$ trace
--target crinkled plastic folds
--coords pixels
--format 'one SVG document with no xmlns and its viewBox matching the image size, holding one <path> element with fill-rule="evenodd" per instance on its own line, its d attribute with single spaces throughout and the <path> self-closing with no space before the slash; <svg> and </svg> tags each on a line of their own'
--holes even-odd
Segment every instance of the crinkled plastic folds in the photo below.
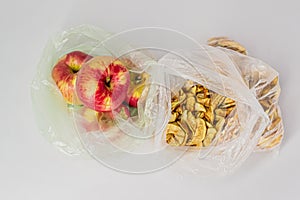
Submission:
<svg viewBox="0 0 300 200">
<path fill-rule="evenodd" d="M 221 172 L 233 171 L 254 151 L 270 150 L 279 146 L 283 136 L 283 128 L 278 100 L 280 92 L 277 72 L 264 62 L 231 50 L 203 45 L 198 45 L 194 48 L 176 50 L 162 53 L 160 57 L 156 59 L 147 52 L 131 46 L 119 38 L 111 40 L 113 34 L 108 33 L 99 28 L 87 25 L 83 25 L 68 30 L 61 33 L 48 42 L 38 65 L 38 70 L 32 85 L 32 99 L 38 125 L 41 132 L 46 138 L 60 150 L 70 155 L 80 155 L 88 152 L 91 156 L 104 164 L 121 171 L 132 172 L 147 172 L 157 170 L 177 161 L 193 172 L 204 168 Z M 52 68 L 59 59 L 66 54 L 77 50 L 95 55 L 108 55 L 116 57 L 125 57 L 135 63 L 138 67 L 138 73 L 148 73 L 150 77 L 146 91 L 138 103 L 139 119 L 136 123 L 131 119 L 125 121 L 120 118 L 117 128 L 105 133 L 100 130 L 88 130 L 82 127 L 82 108 L 67 106 L 54 82 L 51 77 Z M 165 131 L 171 114 L 171 96 L 174 91 L 178 91 L 188 79 L 214 92 L 234 100 L 236 104 L 234 111 L 226 117 L 227 123 L 219 130 L 211 144 L 206 147 L 196 148 L 184 146 L 180 147 L 174 147 L 167 144 Z"/>
</svg>

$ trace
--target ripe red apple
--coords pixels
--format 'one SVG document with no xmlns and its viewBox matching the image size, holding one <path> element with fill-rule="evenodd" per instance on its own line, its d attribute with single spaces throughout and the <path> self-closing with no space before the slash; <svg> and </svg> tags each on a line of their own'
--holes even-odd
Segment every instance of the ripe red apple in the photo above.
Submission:
<svg viewBox="0 0 300 200">
<path fill-rule="evenodd" d="M 130 116 L 130 112 L 127 106 L 123 105 L 120 106 L 116 109 L 112 111 L 102 112 L 98 112 L 98 121 L 100 130 L 105 131 L 106 131 L 116 125 L 116 124 L 115 120 L 116 116 L 120 117 L 124 119 L 128 119 Z"/>
<path fill-rule="evenodd" d="M 138 100 L 139 100 L 141 96 L 143 91 L 145 88 L 146 82 L 149 77 L 149 75 L 148 74 L 144 72 L 142 73 L 138 73 L 130 72 L 130 85 L 127 94 L 126 98 L 126 102 L 131 106 L 133 107 L 137 107 Z"/>
<path fill-rule="evenodd" d="M 129 73 L 127 69 L 121 61 L 112 57 L 108 56 L 97 56 L 88 61 L 89 62 L 84 63 L 80 71 L 79 71 L 76 83 L 76 88 L 77 94 L 79 98 L 83 103 L 87 107 L 95 110 L 99 112 L 112 111 L 119 107 L 125 99 L 126 95 L 129 85 L 130 78 Z"/>
<path fill-rule="evenodd" d="M 84 130 L 84 131 L 89 132 L 95 131 L 99 130 L 98 119 L 98 112 L 96 112 L 96 111 L 83 106 L 83 107 L 80 108 L 80 110 L 78 110 L 76 114 L 77 114 L 75 120 L 76 118 L 76 123 L 80 125 Z"/>
<path fill-rule="evenodd" d="M 93 110 L 84 106 L 79 109 L 76 113 L 77 114 L 76 118 L 76 122 L 87 132 L 91 132 L 100 130 L 105 131 L 109 130 L 111 128 L 116 125 L 115 118 L 116 120 L 116 116 L 120 117 L 124 119 L 128 119 L 130 116 L 130 112 L 128 108 L 124 105 L 123 104 L 115 110 L 114 111 L 100 112 Z"/>
<path fill-rule="evenodd" d="M 139 100 L 145 87 L 147 79 L 149 78 L 149 74 L 148 74 L 144 72 L 139 73 L 135 72 L 140 70 L 134 62 L 128 58 L 124 57 L 125 58 L 120 58 L 122 62 L 130 71 L 130 84 L 125 101 L 127 103 L 132 107 L 136 108 Z"/>
<path fill-rule="evenodd" d="M 52 77 L 59 89 L 65 100 L 68 104 L 77 105 L 81 104 L 81 103 L 76 94 L 75 89 L 75 85 L 77 76 L 77 72 L 79 71 L 82 66 L 82 64 L 92 58 L 91 56 L 82 52 L 78 51 L 74 51 L 74 52 L 69 53 L 60 59 L 54 67 L 52 71 Z"/>
</svg>

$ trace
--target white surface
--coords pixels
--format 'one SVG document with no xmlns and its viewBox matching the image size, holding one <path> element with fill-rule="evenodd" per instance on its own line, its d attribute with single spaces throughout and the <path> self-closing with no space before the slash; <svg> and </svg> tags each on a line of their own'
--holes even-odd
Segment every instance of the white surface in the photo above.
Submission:
<svg viewBox="0 0 300 200">
<path fill-rule="evenodd" d="M 240 1 L 236 0 L 218 1 L 198 1 L 179 3 L 172 1 L 95 1 L 62 1 L 54 0 L 46 2 L 37 0 L 17 1 L 1 1 L 0 12 L 0 57 L 1 123 L 0 146 L 0 199 L 75 199 L 155 199 L 159 198 L 186 199 L 196 198 L 201 199 L 299 199 L 300 138 L 299 115 L 300 111 L 298 103 L 300 98 L 299 79 L 300 67 L 298 58 L 300 31 L 299 27 L 300 15 L 298 1 Z M 171 28 L 181 31 L 196 39 L 222 35 L 228 36 L 244 44 L 249 50 L 250 55 L 260 58 L 271 65 L 280 72 L 282 92 L 280 104 L 283 112 L 286 134 L 279 156 L 259 154 L 254 155 L 233 175 L 217 178 L 201 178 L 171 173 L 168 169 L 155 173 L 144 175 L 131 175 L 115 172 L 91 160 L 68 157 L 58 151 L 40 136 L 36 127 L 31 108 L 30 83 L 34 75 L 39 58 L 46 42 L 52 34 L 66 28 L 84 23 L 98 25 L 109 31 L 116 32 L 140 26 L 159 26 Z"/>
</svg>

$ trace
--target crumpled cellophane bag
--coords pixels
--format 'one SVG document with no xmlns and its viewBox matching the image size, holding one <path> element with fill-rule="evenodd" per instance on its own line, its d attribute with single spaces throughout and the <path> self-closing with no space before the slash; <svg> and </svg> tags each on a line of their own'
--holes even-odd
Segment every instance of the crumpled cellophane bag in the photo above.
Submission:
<svg viewBox="0 0 300 200">
<path fill-rule="evenodd" d="M 185 81 L 190 80 L 205 87 L 214 92 L 228 98 L 233 99 L 236 103 L 236 107 L 226 118 L 226 122 L 222 129 L 218 131 L 210 146 L 195 150 L 191 149 L 183 156 L 180 162 L 191 171 L 196 171 L 198 174 L 204 168 L 226 173 L 232 171 L 238 167 L 254 150 L 270 150 L 279 146 L 283 136 L 283 127 L 278 100 L 280 89 L 278 81 L 278 73 L 268 65 L 260 60 L 243 55 L 234 51 L 221 48 L 216 49 L 215 47 L 203 46 L 203 49 L 199 49 L 194 51 L 181 53 L 182 59 L 172 55 L 167 55 L 159 61 L 168 68 L 168 73 L 173 75 L 174 82 L 170 81 L 170 87 L 176 89 L 181 88 Z M 189 163 L 187 166 L 183 163 Z"/>
<path fill-rule="evenodd" d="M 167 40 L 179 44 L 169 49 L 158 42 L 153 45 L 149 44 L 147 33 L 155 34 L 157 28 L 150 28 L 133 30 L 134 34 L 130 35 L 131 31 L 113 36 L 98 28 L 90 26 L 80 26 L 64 32 L 49 42 L 39 64 L 38 73 L 33 83 L 32 88 L 33 105 L 36 112 L 39 127 L 43 134 L 62 151 L 72 155 L 77 155 L 87 152 L 95 159 L 103 164 L 119 171 L 134 173 L 142 173 L 154 171 L 168 166 L 176 161 L 188 171 L 194 172 L 208 169 L 214 172 L 226 173 L 234 170 L 255 150 L 264 150 L 273 148 L 279 145 L 283 134 L 283 130 L 278 103 L 279 92 L 278 73 L 260 60 L 246 56 L 230 50 L 202 45 L 180 37 L 168 37 L 175 32 L 165 29 L 159 33 L 159 40 Z M 138 114 L 125 120 L 115 113 L 114 127 L 106 131 L 99 127 L 99 120 L 96 112 L 86 112 L 86 107 L 67 106 L 51 77 L 52 68 L 59 58 L 73 50 L 79 50 L 94 56 L 101 55 L 108 55 L 123 60 L 128 60 L 136 67 L 127 67 L 131 73 L 144 74 L 149 76 L 137 109 Z M 187 81 L 191 81 L 195 84 L 205 87 L 211 94 L 211 102 L 226 98 L 234 101 L 234 108 L 224 118 L 224 123 L 214 135 L 207 139 L 192 145 L 187 145 L 193 135 L 186 139 L 186 143 L 179 145 L 170 145 L 167 136 L 168 126 L 172 113 L 172 95 L 176 94 L 185 85 Z M 185 46 L 173 38 L 180 38 L 182 43 L 190 42 L 194 44 Z M 146 39 L 137 45 L 133 41 L 138 38 Z M 159 49 L 159 54 L 153 53 L 154 48 Z"/>
<path fill-rule="evenodd" d="M 278 147 L 282 141 L 284 132 L 280 109 L 278 102 L 280 93 L 279 74 L 275 70 L 265 63 L 257 59 L 249 57 L 242 56 L 238 53 L 227 50 L 224 50 L 233 61 L 236 65 L 240 71 L 241 75 L 249 89 L 253 92 L 269 119 L 269 123 L 263 132 L 261 137 L 258 142 L 256 150 L 261 151 L 270 150 Z"/>
<path fill-rule="evenodd" d="M 33 108 L 36 116 L 38 127 L 42 135 L 45 137 L 61 151 L 69 155 L 79 155 L 84 154 L 85 151 L 77 135 L 77 130 L 73 123 L 72 106 L 67 106 L 51 76 L 51 72 L 53 67 L 60 58 L 71 51 L 79 50 L 89 52 L 93 47 L 106 38 L 109 37 L 110 34 L 96 27 L 82 25 L 62 32 L 51 38 L 46 45 L 38 65 L 37 72 L 32 83 L 31 91 Z M 104 49 L 103 54 L 107 53 Z"/>
</svg>

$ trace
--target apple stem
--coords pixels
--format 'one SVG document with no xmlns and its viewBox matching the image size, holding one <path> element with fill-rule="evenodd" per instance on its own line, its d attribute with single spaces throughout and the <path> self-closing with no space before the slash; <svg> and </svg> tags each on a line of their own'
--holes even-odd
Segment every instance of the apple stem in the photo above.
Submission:
<svg viewBox="0 0 300 200">
<path fill-rule="evenodd" d="M 111 84 L 111 77 L 107 76 L 109 77 L 106 77 L 105 85 L 109 88 L 110 88 Z"/>
</svg>

